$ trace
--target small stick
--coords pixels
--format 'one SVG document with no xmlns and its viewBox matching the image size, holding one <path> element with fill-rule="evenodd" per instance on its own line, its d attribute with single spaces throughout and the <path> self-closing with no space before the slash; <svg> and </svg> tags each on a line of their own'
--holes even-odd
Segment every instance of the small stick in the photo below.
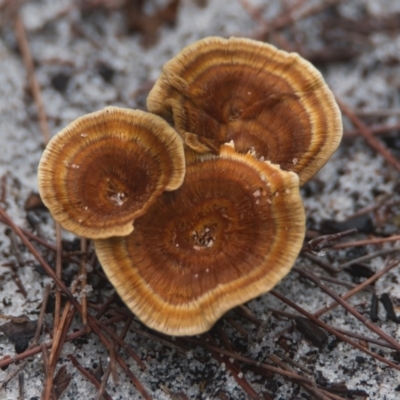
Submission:
<svg viewBox="0 0 400 400">
<path fill-rule="evenodd" d="M 98 389 L 98 394 L 97 392 L 96 400 L 101 400 L 103 397 L 105 392 L 105 388 L 108 381 L 109 376 L 111 373 L 111 363 L 109 362 L 105 371 L 102 377 L 101 383 Z"/>
<path fill-rule="evenodd" d="M 41 346 L 37 346 L 26 350 L 25 352 L 12 356 L 12 357 L 8 355 L 0 359 L 0 368 L 8 367 L 6 366 L 22 360 L 25 360 L 30 357 L 41 352 Z M 86 335 L 87 333 L 86 329 L 82 329 L 69 335 L 65 338 L 65 341 L 70 341 Z M 125 316 L 120 316 L 118 317 L 114 317 L 109 320 L 104 322 L 103 324 L 109 324 L 119 322 L 127 319 Z M 47 349 L 51 348 L 53 345 L 53 340 L 43 343 Z"/>
<path fill-rule="evenodd" d="M 322 251 L 322 250 L 327 248 L 331 248 L 335 245 L 337 241 L 344 237 L 356 234 L 357 230 L 355 227 L 351 229 L 333 234 L 324 235 L 318 236 L 314 238 L 305 244 L 302 249 L 302 252 L 308 252 L 310 253 Z"/>
<path fill-rule="evenodd" d="M 96 397 L 96 400 L 101 400 L 102 397 L 110 374 L 111 374 L 112 370 L 112 366 L 111 361 L 107 364 L 107 368 L 102 378 L 100 387 L 98 389 L 98 393 Z M 128 332 L 133 320 L 133 315 L 131 315 L 126 322 L 124 326 L 124 328 L 119 336 L 116 336 L 125 344 L 123 340 Z"/>
<path fill-rule="evenodd" d="M 225 318 L 226 322 L 228 323 L 238 331 L 243 337 L 248 338 L 248 333 L 241 325 L 231 318 Z"/>
<path fill-rule="evenodd" d="M 393 193 L 387 193 L 387 194 L 380 196 L 380 197 L 374 204 L 368 205 L 360 209 L 349 216 L 348 215 L 347 220 L 361 216 L 367 214 L 376 210 L 385 205 L 386 206 L 393 205 L 393 200 L 389 202 L 389 200 L 393 197 Z"/>
<path fill-rule="evenodd" d="M 310 385 L 303 383 L 301 383 L 305 390 L 311 394 L 315 399 L 320 400 L 345 400 L 341 397 L 335 396 L 336 395 L 331 396 L 330 397 L 331 393 L 323 391 L 317 388 L 315 384 L 314 385 Z M 271 354 L 267 356 L 270 360 L 281 368 L 288 371 L 294 372 L 294 370 L 280 360 L 276 355 L 272 354 Z"/>
<path fill-rule="evenodd" d="M 378 320 L 379 301 L 379 300 L 376 294 L 374 293 L 372 297 L 370 309 L 370 318 L 372 322 L 377 322 Z"/>
<path fill-rule="evenodd" d="M 337 275 L 340 271 L 338 270 L 334 267 L 328 262 L 321 258 L 313 254 L 306 252 L 304 252 L 300 255 L 310 260 L 311 261 L 319 267 L 331 275 Z"/>
<path fill-rule="evenodd" d="M 114 383 L 114 385 L 118 385 L 120 381 L 119 378 L 117 371 L 116 352 L 115 346 L 116 346 L 114 341 L 110 340 L 109 358 L 110 360 L 109 364 L 110 364 L 112 378 Z"/>
<path fill-rule="evenodd" d="M 180 391 L 177 393 L 175 393 L 170 389 L 166 386 L 162 384 L 159 384 L 159 386 L 163 391 L 163 392 L 167 394 L 171 400 L 190 400 L 188 396 L 184 393 L 181 391 Z"/>
<path fill-rule="evenodd" d="M 0 186 L 0 190 L 1 188 L 0 195 L 0 202 L 4 204 L 6 203 L 7 193 L 7 175 L 5 174 L 1 177 Z"/>
<path fill-rule="evenodd" d="M 290 319 L 294 319 L 298 317 L 298 315 L 284 311 L 280 310 L 270 307 L 268 308 L 271 313 L 277 315 Z M 292 328 L 292 326 L 289 327 Z M 285 330 L 287 329 L 286 327 Z"/>
<path fill-rule="evenodd" d="M 239 367 L 237 363 L 235 364 L 226 359 L 221 353 L 216 351 L 210 350 L 213 356 L 217 361 L 221 363 L 225 363 L 225 369 L 229 370 L 236 382 L 240 385 L 247 395 L 247 398 L 254 400 L 261 400 L 261 398 L 244 376 L 239 376 L 239 372 L 243 374 Z M 207 336 L 212 346 L 217 347 L 217 343 L 213 337 L 208 332 Z M 232 346 L 229 341 L 225 334 L 225 339 L 228 343 L 228 347 L 227 351 L 232 352 Z"/>
<path fill-rule="evenodd" d="M 56 283 L 65 294 L 73 305 L 76 307 L 79 312 L 81 312 L 81 306 L 79 302 L 75 298 L 65 285 L 63 281 L 59 278 L 43 257 L 36 249 L 19 228 L 13 221 L 2 207 L 0 207 L 0 215 L 4 221 L 5 221 L 21 240 L 31 253 L 42 266 L 46 272 Z"/>
<path fill-rule="evenodd" d="M 63 313 L 61 318 L 57 327 L 54 328 L 53 347 L 50 356 L 50 365 L 53 369 L 53 373 L 55 370 L 55 366 L 57 362 L 63 344 L 74 314 L 75 313 L 75 309 L 69 300 L 65 305 Z M 71 294 L 75 293 L 78 282 L 79 281 L 75 280 L 72 285 Z"/>
<path fill-rule="evenodd" d="M 358 129 L 370 147 L 377 151 L 384 159 L 398 171 L 400 172 L 400 161 L 389 151 L 385 145 L 376 138 L 372 132 L 358 117 L 355 113 L 351 111 L 349 107 L 336 97 L 336 100 L 341 110 Z"/>
<path fill-rule="evenodd" d="M 18 374 L 19 390 L 19 400 L 24 400 L 25 396 L 24 383 L 24 374 L 25 373 L 21 372 Z"/>
<path fill-rule="evenodd" d="M 67 302 L 66 306 L 65 306 L 63 315 L 61 319 L 58 327 L 54 334 L 53 345 L 51 349 L 50 357 L 49 362 L 49 369 L 47 378 L 46 383 L 45 390 L 49 391 L 48 386 L 54 391 L 53 379 L 58 359 L 64 344 L 67 333 L 72 321 L 76 309 Z"/>
<path fill-rule="evenodd" d="M 355 111 L 355 114 L 362 116 L 373 117 L 385 117 L 396 116 L 400 116 L 400 110 L 399 108 L 397 109 L 365 109 L 359 109 Z"/>
<path fill-rule="evenodd" d="M 56 221 L 56 271 L 57 277 L 61 279 L 62 271 L 62 251 L 61 232 L 61 228 L 60 224 Z M 54 330 L 58 329 L 60 319 L 61 301 L 61 293 L 60 288 L 56 287 L 55 301 L 54 322 Z"/>
<path fill-rule="evenodd" d="M 44 316 L 44 312 L 45 310 L 48 297 L 50 290 L 50 285 L 47 283 L 44 296 L 38 321 L 34 338 L 32 343 L 26 351 L 18 356 L 28 353 L 31 349 L 36 347 L 37 351 L 35 352 L 40 352 L 42 347 L 36 346 L 38 341 Z M 27 364 L 28 360 L 25 358 L 29 357 L 29 356 L 19 359 L 24 360 L 22 364 L 14 371 L 5 378 L 0 386 L 1 391 L 13 377 L 18 373 L 24 369 Z M 15 356 L 12 358 L 10 357 L 4 360 L 10 360 L 10 363 L 18 361 Z M 1 365 L 1 360 L 0 363 Z"/>
<path fill-rule="evenodd" d="M 19 366 L 13 371 L 7 375 L 1 383 L 0 386 L 0 391 L 6 388 L 6 387 L 11 380 L 24 369 L 28 362 L 29 361 L 25 359 L 21 365 L 17 365 Z"/>
<path fill-rule="evenodd" d="M 387 359 L 379 354 L 375 353 L 364 347 L 360 344 L 348 338 L 343 334 L 336 330 L 336 329 L 320 320 L 312 314 L 308 312 L 301 307 L 278 292 L 273 289 L 270 293 L 297 311 L 305 316 L 325 330 L 339 338 L 339 339 L 356 348 L 376 359 L 399 371 L 400 371 L 400 366 Z"/>
<path fill-rule="evenodd" d="M 9 263 L 2 264 L 2 266 L 5 266 L 10 267 L 11 271 L 11 275 L 14 282 L 18 288 L 21 294 L 26 298 L 27 298 L 27 292 L 18 274 L 17 268 L 13 262 Z"/>
<path fill-rule="evenodd" d="M 367 319 L 352 306 L 348 303 L 341 297 L 328 287 L 319 280 L 312 272 L 303 270 L 300 273 L 311 281 L 328 294 L 337 302 L 341 305 L 355 317 L 363 323 L 367 327 L 379 336 L 388 343 L 395 347 L 397 351 L 400 351 L 400 344 L 385 332 L 378 327 Z M 396 261 L 396 266 L 398 263 Z"/>
<path fill-rule="evenodd" d="M 134 351 L 131 346 L 130 346 L 125 342 L 111 329 L 106 327 L 107 326 L 100 325 L 100 328 L 109 334 L 112 339 L 116 341 L 119 345 L 120 346 L 125 349 L 128 353 L 137 363 L 142 369 L 146 369 L 146 366 L 141 359 Z M 130 316 L 128 319 L 129 322 L 129 318 L 132 318 Z"/>
<path fill-rule="evenodd" d="M 87 327 L 87 297 L 86 293 L 87 277 L 87 271 L 86 267 L 87 261 L 87 238 L 81 238 L 81 251 L 83 254 L 81 258 L 80 269 L 79 273 L 80 275 L 81 300 L 82 308 L 82 316 L 83 324 Z"/>
<path fill-rule="evenodd" d="M 383 268 L 354 288 L 345 293 L 341 295 L 341 299 L 344 301 L 373 283 L 390 270 L 396 266 L 400 262 L 392 260 L 393 261 L 386 262 L 386 264 Z M 335 300 L 329 304 L 313 313 L 313 316 L 319 317 L 339 305 Z"/>
<path fill-rule="evenodd" d="M 256 334 L 255 339 L 258 343 L 263 336 L 271 314 L 269 311 L 268 314 L 267 318 L 263 319 L 262 323 L 261 324 L 258 328 Z"/>
<path fill-rule="evenodd" d="M 400 252 L 400 246 L 398 246 L 390 249 L 386 249 L 377 251 L 357 258 L 344 263 L 339 266 L 339 271 L 341 271 L 345 268 L 357 263 L 362 263 L 371 259 L 381 256 L 386 255 L 397 252 Z"/>
<path fill-rule="evenodd" d="M 358 288 L 358 285 L 349 282 L 334 278 L 317 274 L 315 275 L 321 280 L 333 283 L 338 285 L 343 286 L 349 289 L 353 289 Z M 297 272 L 301 273 L 301 268 L 295 267 L 294 266 L 291 270 Z M 370 292 L 374 290 L 368 286 L 359 290 L 364 290 Z"/>
<path fill-rule="evenodd" d="M 344 0 L 328 0 L 318 4 L 305 7 L 300 11 L 298 11 L 303 4 L 305 4 L 305 0 L 298 0 L 291 8 L 276 16 L 272 22 L 269 22 L 264 20 L 262 24 L 262 29 L 260 33 L 256 36 L 257 39 L 261 39 L 266 37 L 270 32 L 284 28 L 291 25 L 300 20 L 305 18 L 319 13 L 323 11 L 327 8 L 334 5 L 342 2 Z M 252 9 L 247 0 L 242 0 L 241 2 L 253 18 L 256 18 L 260 24 L 261 23 L 260 19 L 254 13 L 254 8 Z"/>
<path fill-rule="evenodd" d="M 41 399 L 44 400 L 49 400 L 51 399 L 52 391 L 52 374 L 50 370 L 50 368 L 47 349 L 45 345 L 42 343 L 40 347 L 41 347 L 42 353 L 42 357 L 44 366 L 45 384 L 42 394 Z"/>
<path fill-rule="evenodd" d="M 133 384 L 141 394 L 146 400 L 151 400 L 151 396 L 147 392 L 140 380 L 135 376 L 121 356 L 117 354 L 116 357 L 117 361 L 122 368 Z M 93 331 L 97 334 L 99 338 L 110 353 L 111 342 L 103 335 L 100 329 L 102 324 L 94 318 L 88 313 L 88 322 Z M 81 304 L 77 303 L 76 307 L 79 309 Z"/>
<path fill-rule="evenodd" d="M 44 104 L 42 99 L 40 87 L 34 71 L 34 64 L 26 34 L 26 33 L 22 18 L 19 13 L 16 13 L 14 23 L 14 28 L 17 41 L 27 72 L 29 85 L 38 110 L 39 121 L 43 137 L 43 142 L 46 146 L 50 139 L 50 136 Z"/>
<path fill-rule="evenodd" d="M 398 323 L 400 322 L 394 310 L 393 304 L 388 294 L 389 293 L 383 293 L 380 299 L 385 309 L 386 313 L 386 318 L 395 322 Z"/>
<path fill-rule="evenodd" d="M 115 291 L 101 307 L 98 311 L 95 317 L 98 319 L 103 315 L 112 303 L 113 302 L 117 299 L 117 295 Z"/>
<path fill-rule="evenodd" d="M 241 305 L 237 307 L 236 306 L 235 310 L 238 314 L 259 326 L 263 324 L 263 321 L 259 319 L 244 305 Z"/>
<path fill-rule="evenodd" d="M 37 345 L 43 323 L 46 308 L 50 292 L 50 288 L 51 288 L 50 284 L 46 284 L 45 290 L 39 316 L 38 319 L 35 335 L 32 342 L 31 347 L 30 345 L 31 348 Z"/>
<path fill-rule="evenodd" d="M 218 337 L 220 340 L 224 345 L 227 350 L 232 351 L 233 351 L 233 347 L 229 340 L 228 336 L 226 334 L 222 328 L 218 327 L 217 326 L 218 336 Z"/>
<path fill-rule="evenodd" d="M 18 226 L 19 231 L 23 233 L 26 237 L 33 241 L 34 241 L 39 244 L 54 252 L 58 251 L 57 250 L 56 246 L 53 245 L 49 243 L 45 240 L 29 231 L 23 228 L 19 227 Z M 61 256 L 70 258 L 73 262 L 79 265 L 80 261 L 76 258 L 72 256 L 77 255 L 81 255 L 81 254 L 80 250 L 79 252 L 64 252 Z M 4 223 L 6 225 L 11 227 L 9 223 L 0 216 L 0 222 Z"/>
<path fill-rule="evenodd" d="M 400 235 L 394 235 L 389 237 L 383 238 L 374 238 L 356 241 L 341 243 L 337 244 L 332 247 L 335 249 L 339 249 L 351 247 L 358 247 L 368 245 L 375 245 L 384 243 L 388 242 L 399 241 L 400 239 Z"/>
<path fill-rule="evenodd" d="M 25 265 L 25 261 L 18 247 L 18 243 L 17 238 L 14 232 L 12 231 L 11 231 L 9 236 L 10 238 L 10 242 L 12 251 L 14 254 L 17 260 L 20 267 L 24 266 Z"/>
<path fill-rule="evenodd" d="M 342 333 L 348 336 L 374 344 L 384 347 L 394 350 L 396 350 L 391 344 L 363 335 L 350 331 L 341 329 L 339 328 L 335 328 L 337 331 Z"/>
<path fill-rule="evenodd" d="M 279 358 L 294 366 L 305 373 L 309 375 L 313 375 L 313 372 L 300 363 L 295 361 L 291 358 L 282 353 L 279 352 L 278 355 Z"/>
<path fill-rule="evenodd" d="M 138 390 L 140 392 L 144 399 L 148 400 L 152 400 L 152 397 L 148 394 L 146 390 L 142 384 L 129 368 L 125 361 L 123 360 L 121 356 L 117 355 L 117 361 L 120 365 L 126 374 L 131 380 L 134 385 Z"/>
<path fill-rule="evenodd" d="M 369 127 L 370 131 L 375 134 L 384 134 L 389 133 L 392 131 L 399 130 L 400 128 L 400 123 L 396 123 L 396 124 L 389 125 L 387 124 L 377 125 Z M 357 137 L 361 134 L 359 129 L 355 129 L 351 130 L 345 130 L 343 136 L 344 139 L 352 139 Z"/>
<path fill-rule="evenodd" d="M 241 5 L 244 9 L 259 26 L 261 26 L 262 30 L 263 33 L 268 31 L 269 29 L 269 25 L 267 21 L 262 17 L 260 8 L 257 8 L 250 4 L 251 3 L 247 0 L 240 0 Z"/>
<path fill-rule="evenodd" d="M 141 329 L 134 326 L 131 326 L 131 330 L 141 336 L 146 338 L 160 343 L 165 346 L 175 350 L 185 356 L 187 355 L 187 351 L 175 343 L 172 342 L 166 338 L 162 337 L 159 337 L 159 336 Z"/>
<path fill-rule="evenodd" d="M 57 247 L 54 245 L 48 242 L 44 239 L 34 234 L 30 231 L 18 226 L 18 229 L 27 237 L 31 240 L 36 242 L 41 245 L 42 245 L 53 252 L 57 252 Z M 81 256 L 83 252 L 79 251 L 73 251 L 69 252 L 63 252 L 62 256 L 71 258 L 76 255 Z M 0 216 L 0 222 L 4 223 L 5 225 L 10 226 L 10 224 Z M 77 258 L 73 258 L 73 262 L 77 264 L 79 264 L 79 260 Z"/>
<path fill-rule="evenodd" d="M 291 372 L 283 370 L 284 369 L 274 367 L 271 365 L 240 355 L 207 343 L 191 337 L 186 337 L 185 341 L 193 343 L 196 345 L 203 347 L 210 351 L 216 352 L 228 356 L 229 358 L 233 358 L 250 365 L 256 366 L 281 375 L 293 380 L 297 382 L 302 382 L 314 385 L 316 384 L 310 379 L 296 373 Z"/>
<path fill-rule="evenodd" d="M 69 328 L 72 322 L 73 317 L 75 313 L 75 309 L 68 300 L 58 324 L 54 329 L 53 345 L 51 349 L 50 357 L 49 362 L 49 374 L 47 383 L 53 388 L 53 378 L 55 371 L 58 359 L 65 341 Z M 75 281 L 71 290 L 71 294 L 75 292 L 77 284 L 77 281 Z M 48 387 L 46 385 L 45 389 Z"/>
<path fill-rule="evenodd" d="M 18 227 L 7 214 L 4 209 L 0 207 L 0 215 L 17 235 L 35 258 L 40 263 L 47 273 L 56 283 L 79 313 L 82 314 L 82 309 L 81 305 L 58 276 L 56 274 L 41 255 L 29 241 Z M 117 356 L 117 360 L 135 386 L 145 399 L 151 399 L 151 397 L 146 390 L 143 385 L 131 371 L 121 356 Z M 97 334 L 99 338 L 106 347 L 109 348 L 110 344 L 106 337 L 100 332 L 100 322 L 88 313 L 88 324 L 93 331 Z"/>
<path fill-rule="evenodd" d="M 16 237 L 15 232 L 11 231 L 9 237 L 10 237 L 11 249 L 17 260 L 19 267 L 21 267 L 25 265 L 25 261 L 18 247 L 18 242 Z M 13 279 L 16 284 L 18 287 L 22 295 L 26 298 L 27 298 L 27 292 L 19 276 L 17 268 L 14 263 L 9 263 L 11 264 L 7 264 L 11 269 L 13 273 Z"/>
<path fill-rule="evenodd" d="M 67 356 L 71 361 L 73 365 L 77 368 L 79 372 L 83 375 L 99 390 L 101 386 L 97 379 L 86 369 L 82 366 L 72 354 L 68 354 Z M 102 397 L 103 397 L 107 400 L 112 400 L 112 397 L 106 392 L 108 391 L 103 390 Z"/>
</svg>

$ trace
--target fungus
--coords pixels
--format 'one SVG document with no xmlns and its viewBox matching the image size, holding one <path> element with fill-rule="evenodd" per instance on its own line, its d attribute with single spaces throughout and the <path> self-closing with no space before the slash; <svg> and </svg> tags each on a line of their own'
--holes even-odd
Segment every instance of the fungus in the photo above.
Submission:
<svg viewBox="0 0 400 400">
<path fill-rule="evenodd" d="M 181 138 L 162 118 L 142 111 L 111 107 L 80 117 L 54 136 L 47 146 L 41 158 L 38 170 L 38 180 L 40 195 L 54 218 L 66 229 L 78 235 L 89 238 L 103 238 L 113 236 L 123 236 L 132 232 L 134 219 L 143 214 L 164 190 L 175 190 L 182 184 L 185 171 L 183 144 Z"/>
<path fill-rule="evenodd" d="M 164 66 L 163 71 L 150 93 L 147 102 L 148 110 L 168 120 L 186 140 L 186 144 L 194 150 L 204 152 L 208 141 L 221 144 L 233 140 L 237 151 L 245 153 L 252 149 L 258 158 L 264 157 L 284 169 L 298 173 L 301 185 L 310 179 L 327 161 L 339 145 L 342 134 L 341 116 L 333 95 L 317 69 L 297 54 L 278 50 L 274 46 L 250 39 L 209 37 L 188 46 Z M 215 153 L 215 143 L 207 149 Z M 203 138 L 195 141 L 193 134 Z"/>
<path fill-rule="evenodd" d="M 229 146 L 221 146 L 220 157 L 212 156 L 188 165 L 184 182 L 178 190 L 162 194 L 143 216 L 135 220 L 135 230 L 127 237 L 117 237 L 95 241 L 96 252 L 104 271 L 124 302 L 149 327 L 170 335 L 193 335 L 206 331 L 228 310 L 258 296 L 274 287 L 290 270 L 301 248 L 305 231 L 305 216 L 299 192 L 299 181 L 296 173 L 284 171 L 269 162 L 260 162 L 250 155 L 241 155 Z"/>
</svg>

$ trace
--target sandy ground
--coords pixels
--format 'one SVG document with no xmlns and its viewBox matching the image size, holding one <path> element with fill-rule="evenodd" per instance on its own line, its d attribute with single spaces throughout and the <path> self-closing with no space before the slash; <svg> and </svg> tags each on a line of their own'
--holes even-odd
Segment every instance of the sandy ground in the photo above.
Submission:
<svg viewBox="0 0 400 400">
<path fill-rule="evenodd" d="M 160 74 L 162 65 L 186 45 L 205 36 L 216 35 L 227 37 L 231 35 L 251 36 L 259 27 L 238 1 L 209 0 L 205 7 L 200 7 L 194 1 L 182 0 L 174 27 L 161 26 L 156 45 L 142 47 L 143 36 L 136 34 L 127 34 L 122 13 L 96 11 L 83 13 L 69 0 L 27 2 L 21 9 L 52 135 L 79 116 L 111 104 L 135 108 L 143 108 L 145 98 L 137 93 Z M 24 203 L 29 194 L 37 191 L 37 166 L 41 155 L 43 139 L 37 116 L 37 109 L 29 92 L 24 65 L 18 52 L 12 25 L 3 20 L 0 42 L 0 175 L 5 183 L 6 197 L 3 206 L 18 225 L 28 227 Z M 375 203 L 380 195 L 395 195 L 399 187 L 399 174 L 359 138 L 344 143 L 330 161 L 303 190 L 309 228 L 318 229 L 323 219 L 343 220 L 362 208 Z M 348 105 L 371 115 L 378 110 L 392 111 L 378 118 L 366 117 L 366 123 L 397 123 L 400 112 L 400 32 L 394 29 L 377 31 L 366 38 L 360 34 L 348 38 L 359 54 L 348 61 L 321 64 L 321 71 L 334 92 Z M 130 331 L 125 339 L 147 364 L 144 372 L 129 358 L 128 364 L 152 396 L 157 399 L 173 398 L 162 387 L 167 387 L 174 393 L 183 392 L 190 398 L 220 398 L 243 399 L 248 397 L 225 366 L 232 360 L 218 361 L 199 348 L 184 355 Z M 319 350 L 304 339 L 297 330 L 288 330 L 284 337 L 289 344 L 291 357 L 311 370 L 313 378 L 322 377 L 332 383 L 345 382 L 347 389 L 366 391 L 369 399 L 388 400 L 399 398 L 400 373 L 341 342 L 335 344 L 333 336 L 328 339 L 330 344 Z M 29 295 L 26 299 L 18 292 L 8 267 L 1 265 L 14 260 L 4 226 L 0 227 L 0 314 L 17 316 L 23 314 L 36 319 L 45 284 L 51 280 L 40 275 L 31 264 L 18 269 L 18 273 Z M 245 348 L 245 355 L 263 362 L 268 354 L 283 350 L 273 336 L 292 324 L 287 320 L 273 317 L 267 312 L 269 307 L 286 309 L 273 295 L 267 294 L 247 304 L 257 318 L 268 321 L 260 334 L 256 326 L 240 320 L 249 333 L 248 339 L 244 339 L 226 323 L 222 325 L 229 337 Z M 93 334 L 83 340 L 65 345 L 58 365 L 66 364 L 73 378 L 62 399 L 96 399 L 96 389 L 74 368 L 66 357 L 70 353 L 74 354 L 85 368 L 93 368 L 100 361 L 107 363 L 107 351 Z M 292 272 L 278 287 L 278 291 L 310 311 L 317 309 L 328 301 L 326 295 Z M 278 400 L 310 398 L 302 389 L 279 376 L 268 379 L 244 368 L 244 376 L 258 393 L 266 393 Z M 357 19 L 361 15 L 378 17 L 400 13 L 400 1 L 348 0 L 336 8 L 339 18 Z M 296 34 L 307 49 L 320 50 L 323 45 L 320 35 L 326 19 L 325 13 L 296 23 Z M 41 355 L 36 355 L 25 367 L 25 399 L 39 399 L 43 385 Z M 323 319 L 331 325 L 371 336 L 370 331 L 339 307 Z M 395 300 L 400 300 L 400 271 L 397 267 L 375 284 L 377 294 L 387 293 Z M 115 386 L 110 378 L 107 388 L 113 399 L 141 398 L 129 379 L 120 370 L 120 383 Z M 250 1 L 253 6 L 262 6 L 264 19 L 270 20 L 281 12 L 284 1 Z M 381 306 L 378 325 L 396 339 L 400 339 L 400 327 L 387 319 Z M 53 243 L 55 239 L 52 220 L 46 212 L 39 212 L 44 237 Z M 14 400 L 18 393 L 18 381 L 14 378 L 0 394 L 0 398 Z M 365 292 L 351 301 L 363 313 L 368 313 L 371 295 Z M 357 252 L 339 251 L 327 258 L 336 265 L 357 256 Z M 15 353 L 13 344 L 3 334 L 0 338 L 0 356 Z M 53 78 L 61 73 L 68 77 L 65 90 L 56 89 Z M 367 264 L 374 271 L 381 269 L 386 258 L 376 257 Z M 391 223 L 378 227 L 386 234 L 396 233 L 397 225 Z M 151 13 L 166 1 L 147 1 L 147 11 Z M 113 73 L 112 79 L 99 72 L 99 65 L 107 65 Z M 374 349 L 390 359 L 391 350 L 371 345 Z M 297 264 L 318 270 L 305 259 L 300 259 Z M 0 373 L 0 382 L 12 370 L 11 366 Z M 33 257 L 22 249 L 26 262 Z M 331 286 L 340 294 L 344 289 L 338 286 Z M 78 318 L 74 323 L 75 329 L 81 326 Z M 47 313 L 46 320 L 51 325 L 51 315 Z M 350 282 L 349 274 L 340 277 Z M 309 5 L 321 4 L 310 0 Z M 369 253 L 377 248 L 367 247 Z M 345 128 L 352 126 L 345 120 Z M 392 242 L 383 248 L 395 246 Z"/>
</svg>

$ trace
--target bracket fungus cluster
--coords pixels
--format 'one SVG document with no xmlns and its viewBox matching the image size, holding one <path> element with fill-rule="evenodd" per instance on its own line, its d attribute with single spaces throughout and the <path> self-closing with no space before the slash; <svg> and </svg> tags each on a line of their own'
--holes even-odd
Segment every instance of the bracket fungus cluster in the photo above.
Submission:
<svg viewBox="0 0 400 400">
<path fill-rule="evenodd" d="M 270 290 L 289 272 L 302 246 L 305 230 L 305 215 L 299 188 L 326 163 L 339 144 L 342 132 L 340 114 L 331 92 L 316 69 L 296 54 L 278 50 L 272 46 L 252 40 L 234 38 L 226 39 L 211 37 L 190 45 L 167 64 L 148 97 L 149 113 L 112 107 L 80 118 L 56 135 L 46 148 L 39 166 L 39 187 L 41 196 L 55 219 L 65 228 L 79 235 L 94 239 L 95 249 L 104 271 L 127 306 L 149 327 L 171 335 L 194 335 L 208 330 L 228 310 Z"/>
</svg>

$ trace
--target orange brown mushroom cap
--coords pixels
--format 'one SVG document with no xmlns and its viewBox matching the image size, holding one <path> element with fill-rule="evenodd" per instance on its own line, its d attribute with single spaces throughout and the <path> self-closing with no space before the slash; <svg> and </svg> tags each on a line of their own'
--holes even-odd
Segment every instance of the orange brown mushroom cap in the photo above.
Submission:
<svg viewBox="0 0 400 400">
<path fill-rule="evenodd" d="M 202 153 L 210 142 L 209 150 L 213 151 L 216 143 L 221 144 L 233 140 L 237 151 L 244 153 L 253 150 L 256 156 L 280 165 L 282 169 L 293 171 L 299 174 L 301 185 L 310 179 L 327 161 L 339 145 L 342 134 L 341 115 L 333 95 L 319 71 L 296 53 L 289 53 L 278 49 L 271 45 L 250 39 L 209 37 L 189 45 L 165 65 L 147 100 L 148 109 L 175 124 L 175 128 L 185 139 L 187 145 Z M 199 135 L 196 141 L 191 134 Z"/>
<path fill-rule="evenodd" d="M 185 163 L 182 139 L 162 118 L 142 111 L 113 107 L 108 107 L 102 110 L 80 117 L 54 136 L 45 149 L 38 168 L 38 182 L 41 198 L 50 211 L 54 219 L 66 229 L 78 235 L 89 238 L 104 238 L 112 236 L 125 236 L 132 232 L 134 219 L 143 214 L 164 190 L 175 190 L 182 184 L 185 172 Z"/>
<path fill-rule="evenodd" d="M 284 171 L 269 162 L 260 162 L 250 155 L 240 155 L 228 146 L 222 146 L 220 157 L 213 157 L 188 165 L 184 183 L 178 190 L 162 194 L 146 213 L 135 221 L 135 230 L 127 237 L 95 240 L 96 253 L 107 276 L 127 306 L 149 327 L 170 335 L 194 335 L 208 330 L 228 310 L 266 292 L 276 285 L 290 270 L 302 246 L 305 230 L 305 216 L 299 192 L 299 181 L 296 173 Z"/>
</svg>

